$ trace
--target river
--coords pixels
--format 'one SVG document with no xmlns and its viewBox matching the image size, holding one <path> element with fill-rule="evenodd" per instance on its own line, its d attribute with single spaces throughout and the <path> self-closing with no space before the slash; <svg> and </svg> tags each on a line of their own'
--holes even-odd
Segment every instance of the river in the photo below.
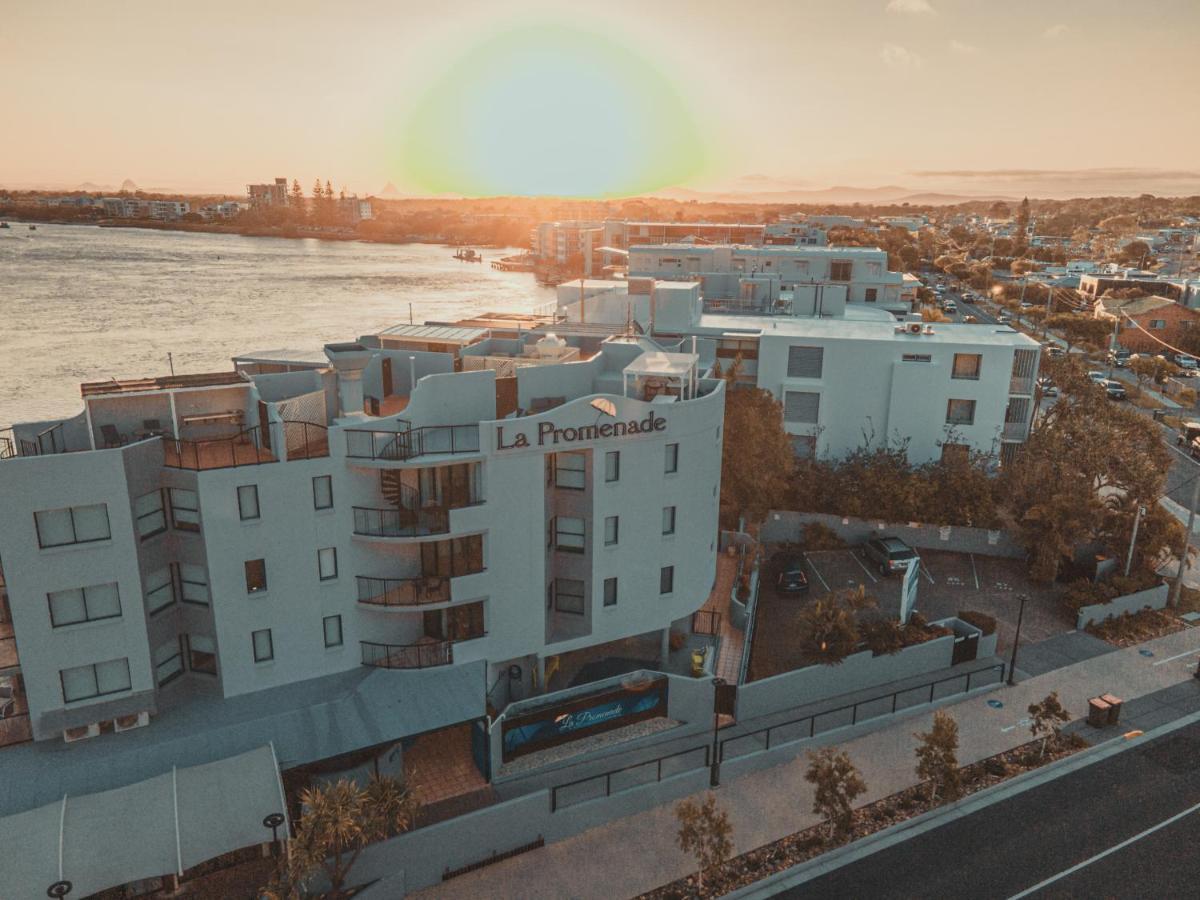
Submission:
<svg viewBox="0 0 1200 900">
<path fill-rule="evenodd" d="M 178 374 L 229 370 L 234 354 L 278 348 L 316 349 L 328 342 L 348 340 L 409 319 L 411 305 L 413 321 L 450 320 L 485 311 L 525 311 L 554 298 L 554 289 L 537 286 L 531 273 L 496 273 L 487 262 L 512 250 L 488 250 L 483 264 L 457 262 L 449 249 L 438 245 L 321 241 L 39 223 L 35 232 L 15 221 L 0 233 L 0 424 L 72 415 L 81 408 L 79 383 L 114 378 L 134 378 L 168 374 L 168 352 Z"/>
</svg>

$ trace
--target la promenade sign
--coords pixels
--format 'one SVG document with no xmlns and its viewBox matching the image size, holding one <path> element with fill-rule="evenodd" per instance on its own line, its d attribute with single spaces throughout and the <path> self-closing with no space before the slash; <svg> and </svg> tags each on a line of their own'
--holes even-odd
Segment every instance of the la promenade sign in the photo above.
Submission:
<svg viewBox="0 0 1200 900">
<path fill-rule="evenodd" d="M 553 421 L 537 422 L 535 431 L 529 426 L 496 425 L 496 451 L 507 451 L 576 444 L 604 439 L 619 438 L 666 432 L 668 424 L 666 419 L 651 411 L 647 415 L 623 420 L 596 422 L 589 425 L 561 427 Z"/>
</svg>

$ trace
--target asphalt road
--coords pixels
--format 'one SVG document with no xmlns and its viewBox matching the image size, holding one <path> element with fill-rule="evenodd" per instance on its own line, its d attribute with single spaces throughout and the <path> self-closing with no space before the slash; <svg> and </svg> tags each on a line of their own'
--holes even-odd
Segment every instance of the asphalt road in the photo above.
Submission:
<svg viewBox="0 0 1200 900">
<path fill-rule="evenodd" d="M 902 842 L 776 896 L 791 898 L 945 898 L 969 896 L 973 898 L 1162 898 L 1200 895 L 1200 854 L 1195 849 L 1200 833 L 1200 768 L 1195 764 L 1200 746 L 1200 725 L 1192 725 Z"/>
</svg>

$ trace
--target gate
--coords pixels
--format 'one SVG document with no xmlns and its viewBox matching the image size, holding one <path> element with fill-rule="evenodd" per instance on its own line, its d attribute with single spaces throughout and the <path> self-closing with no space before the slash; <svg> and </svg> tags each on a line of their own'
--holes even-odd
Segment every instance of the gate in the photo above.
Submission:
<svg viewBox="0 0 1200 900">
<path fill-rule="evenodd" d="M 952 665 L 975 660 L 978 652 L 979 633 L 968 636 L 962 636 L 956 637 L 953 646 Z"/>
</svg>

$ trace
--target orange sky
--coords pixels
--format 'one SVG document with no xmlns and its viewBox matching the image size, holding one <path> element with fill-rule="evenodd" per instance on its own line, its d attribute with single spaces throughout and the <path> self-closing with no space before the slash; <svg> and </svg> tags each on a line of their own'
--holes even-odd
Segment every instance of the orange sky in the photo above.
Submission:
<svg viewBox="0 0 1200 900">
<path fill-rule="evenodd" d="M 424 190 L 415 166 L 397 150 L 422 100 L 441 89 L 439 103 L 462 103 L 465 116 L 483 87 L 456 73 L 480 46 L 515 26 L 543 23 L 576 30 L 622 49 L 578 83 L 616 85 L 579 100 L 575 113 L 620 97 L 630 57 L 659 74 L 678 94 L 662 117 L 676 135 L 685 120 L 696 155 L 678 179 L 694 187 L 786 188 L 898 184 L 917 190 L 995 191 L 1064 183 L 1091 194 L 1101 180 L 1073 170 L 1120 167 L 1139 191 L 1200 183 L 1200 117 L 1195 116 L 1200 78 L 1200 4 L 1192 0 L 1003 0 L 798 0 L 750 3 L 607 0 L 601 4 L 459 0 L 453 4 L 345 0 L 336 4 L 270 0 L 166 4 L 158 0 L 28 3 L 5 0 L 0 35 L 0 108 L 8 125 L 0 145 L 0 186 L 116 184 L 129 177 L 143 187 L 241 192 L 245 183 L 287 174 L 308 186 L 316 175 L 365 195 L 391 181 L 407 192 Z M 607 109 L 604 153 L 638 153 L 639 138 Z M 520 158 L 521 140 L 546 140 L 546 129 L 521 128 L 515 116 L 492 139 Z M 587 153 L 562 146 L 588 166 Z"/>
</svg>

